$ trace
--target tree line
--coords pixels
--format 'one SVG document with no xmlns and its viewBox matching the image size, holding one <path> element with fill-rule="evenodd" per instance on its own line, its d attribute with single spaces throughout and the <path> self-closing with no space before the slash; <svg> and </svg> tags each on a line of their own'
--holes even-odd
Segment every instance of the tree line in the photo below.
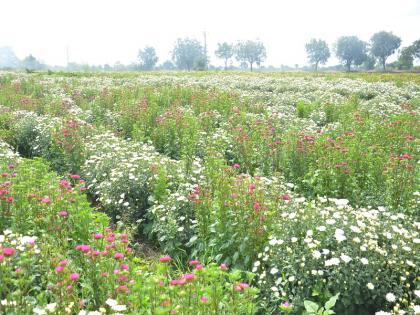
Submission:
<svg viewBox="0 0 420 315">
<path fill-rule="evenodd" d="M 369 42 L 364 42 L 356 36 L 342 36 L 333 44 L 331 50 L 326 41 L 319 39 L 311 39 L 305 46 L 306 53 L 313 69 L 317 71 L 320 65 L 325 65 L 333 52 L 340 61 L 342 66 L 348 71 L 362 65 L 365 70 L 373 70 L 377 64 L 386 72 L 388 58 L 398 51 L 402 39 L 391 32 L 381 31 L 376 33 L 371 37 Z M 215 56 L 223 61 L 225 70 L 232 68 L 233 59 L 237 60 L 241 69 L 249 69 L 253 71 L 256 66 L 260 67 L 267 57 L 267 52 L 264 44 L 258 40 L 248 40 L 235 43 L 222 42 L 217 44 L 217 48 L 214 52 Z M 216 69 L 210 65 L 206 47 L 199 40 L 188 38 L 180 38 L 176 42 L 171 53 L 171 59 L 163 62 L 158 69 L 165 70 L 201 70 Z M 159 60 L 155 48 L 151 46 L 147 46 L 139 50 L 136 63 L 126 66 L 118 62 L 113 66 L 106 65 L 100 66 L 93 66 L 70 63 L 64 69 L 73 71 L 82 70 L 103 70 L 107 71 L 140 70 L 148 71 L 156 69 Z M 31 55 L 28 56 L 21 61 L 17 58 L 9 47 L 2 47 L 0 51 L 0 68 L 24 68 L 28 70 L 41 70 L 50 68 Z M 391 64 L 393 69 L 408 70 L 413 68 L 414 60 L 420 57 L 420 39 L 414 42 L 409 46 L 400 49 L 397 61 Z"/>
</svg>

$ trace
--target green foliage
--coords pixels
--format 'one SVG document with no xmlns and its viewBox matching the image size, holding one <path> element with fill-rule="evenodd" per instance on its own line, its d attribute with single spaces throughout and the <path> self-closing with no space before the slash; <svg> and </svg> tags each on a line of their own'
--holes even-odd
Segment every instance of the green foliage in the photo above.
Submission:
<svg viewBox="0 0 420 315">
<path fill-rule="evenodd" d="M 266 57 L 266 49 L 263 43 L 259 41 L 253 41 L 247 40 L 249 41 L 244 41 L 240 42 L 236 45 L 235 50 L 236 59 L 241 62 L 249 63 L 251 72 L 253 70 L 253 66 L 254 62 L 258 66 L 263 63 Z"/>
<path fill-rule="evenodd" d="M 310 39 L 312 40 L 306 44 L 305 47 L 309 59 L 312 64 L 313 62 L 315 69 L 316 72 L 318 68 L 318 64 L 325 64 L 330 56 L 330 52 L 329 48 L 327 44 L 324 40 L 319 39 L 319 40 L 314 39 Z"/>
<path fill-rule="evenodd" d="M 401 38 L 395 35 L 390 32 L 381 31 L 374 34 L 371 38 L 371 46 L 370 50 L 373 56 L 377 57 L 382 65 L 384 72 L 386 68 L 386 59 L 394 53 L 399 47 L 401 43 Z"/>
<path fill-rule="evenodd" d="M 336 56 L 343 62 L 346 67 L 347 71 L 350 71 L 352 64 L 357 65 L 362 64 L 366 57 L 366 43 L 361 40 L 355 36 L 341 36 L 337 41 L 335 49 Z"/>
</svg>

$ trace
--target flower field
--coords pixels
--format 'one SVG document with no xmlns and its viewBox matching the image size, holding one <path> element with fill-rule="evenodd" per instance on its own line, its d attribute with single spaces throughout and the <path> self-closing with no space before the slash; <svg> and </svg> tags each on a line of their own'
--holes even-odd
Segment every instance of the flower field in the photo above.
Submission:
<svg viewBox="0 0 420 315">
<path fill-rule="evenodd" d="M 71 73 L 31 74 L 2 72 L 0 76 L 0 314 L 335 314 L 420 314 L 420 139 L 420 88 L 418 76 L 401 74 L 334 76 L 211 74 L 75 74 Z"/>
</svg>

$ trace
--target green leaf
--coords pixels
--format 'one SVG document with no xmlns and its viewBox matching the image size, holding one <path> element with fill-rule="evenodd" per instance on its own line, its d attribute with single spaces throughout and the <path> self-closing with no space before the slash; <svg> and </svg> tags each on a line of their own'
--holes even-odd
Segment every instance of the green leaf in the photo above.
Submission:
<svg viewBox="0 0 420 315">
<path fill-rule="evenodd" d="M 310 314 L 316 314 L 319 308 L 318 304 L 314 302 L 306 300 L 304 302 L 304 306 L 306 310 Z"/>
<path fill-rule="evenodd" d="M 337 301 L 340 294 L 339 292 L 338 294 L 337 294 L 329 299 L 325 304 L 325 308 L 328 310 L 332 309 L 335 305 Z"/>
</svg>

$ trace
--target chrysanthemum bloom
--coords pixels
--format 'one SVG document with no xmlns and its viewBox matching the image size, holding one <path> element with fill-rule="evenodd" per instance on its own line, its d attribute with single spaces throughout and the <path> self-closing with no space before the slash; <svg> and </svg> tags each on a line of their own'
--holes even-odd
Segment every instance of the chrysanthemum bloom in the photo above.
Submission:
<svg viewBox="0 0 420 315">
<path fill-rule="evenodd" d="M 80 175 L 75 174 L 71 174 L 70 177 L 70 178 L 75 179 L 80 179 Z"/>
<path fill-rule="evenodd" d="M 208 302 L 208 298 L 206 296 L 202 296 L 200 300 L 202 301 L 200 302 L 207 303 Z"/>
<path fill-rule="evenodd" d="M 202 270 L 204 268 L 203 265 L 199 264 L 196 266 L 196 270 Z"/>
<path fill-rule="evenodd" d="M 220 269 L 223 270 L 227 270 L 228 268 L 226 264 L 225 263 L 221 263 L 220 265 Z"/>
<path fill-rule="evenodd" d="M 176 279 L 174 279 L 170 281 L 170 285 L 175 286 L 178 284 L 178 280 Z"/>
<path fill-rule="evenodd" d="M 165 256 L 164 256 L 160 258 L 160 262 L 167 263 L 165 262 L 169 262 L 173 259 L 169 256 L 167 255 Z"/>
<path fill-rule="evenodd" d="M 68 290 L 72 290 L 73 289 L 73 285 L 68 285 L 67 288 Z"/>
<path fill-rule="evenodd" d="M 64 269 L 64 267 L 63 266 L 59 266 L 55 268 L 55 271 L 58 273 L 62 272 Z"/>
<path fill-rule="evenodd" d="M 4 249 L 3 247 L 3 255 L 7 257 L 14 255 L 16 251 L 14 248 L 9 247 L 5 247 Z"/>
<path fill-rule="evenodd" d="M 121 235 L 120 233 L 120 238 L 123 239 L 128 239 L 128 234 L 124 233 L 123 233 Z"/>
<path fill-rule="evenodd" d="M 68 212 L 64 210 L 63 210 L 59 212 L 59 216 L 62 217 L 67 217 L 68 216 Z"/>
<path fill-rule="evenodd" d="M 185 280 L 188 281 L 193 281 L 195 279 L 195 275 L 193 274 L 188 274 L 184 275 Z"/>
<path fill-rule="evenodd" d="M 8 203 L 10 203 L 14 202 L 14 197 L 8 197 L 7 200 Z"/>
<path fill-rule="evenodd" d="M 45 197 L 41 199 L 41 203 L 48 204 L 52 203 L 51 202 L 51 199 L 49 197 Z"/>
<path fill-rule="evenodd" d="M 22 269 L 18 267 L 18 268 L 15 269 L 16 274 L 17 273 L 21 273 L 22 271 Z"/>
<path fill-rule="evenodd" d="M 72 273 L 70 276 L 70 280 L 75 281 L 77 281 L 80 277 L 81 276 L 77 273 Z"/>
<path fill-rule="evenodd" d="M 97 234 L 94 234 L 94 239 L 99 240 L 97 239 L 102 239 L 103 238 L 103 234 L 99 233 L 95 233 Z"/>
<path fill-rule="evenodd" d="M 123 270 L 129 270 L 129 265 L 125 264 L 122 264 L 120 268 Z"/>
<path fill-rule="evenodd" d="M 197 260 L 191 260 L 189 263 L 190 266 L 195 266 L 201 263 Z"/>
<path fill-rule="evenodd" d="M 124 254 L 117 252 L 116 254 L 115 252 L 114 258 L 116 259 L 120 259 L 124 258 Z"/>
</svg>

